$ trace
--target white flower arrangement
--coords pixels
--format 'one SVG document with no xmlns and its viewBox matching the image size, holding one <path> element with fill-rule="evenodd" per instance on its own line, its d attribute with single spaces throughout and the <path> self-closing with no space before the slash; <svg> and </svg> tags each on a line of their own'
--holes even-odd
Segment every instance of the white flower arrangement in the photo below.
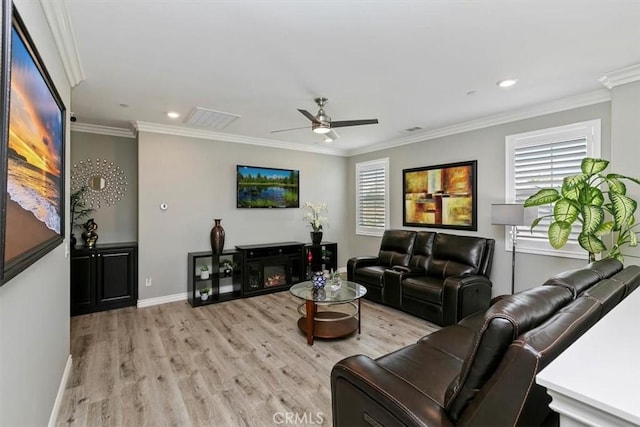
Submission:
<svg viewBox="0 0 640 427">
<path fill-rule="evenodd" d="M 325 202 L 318 203 L 308 202 L 303 203 L 303 209 L 307 209 L 309 211 L 304 212 L 303 221 L 308 222 L 314 232 L 318 232 L 322 230 L 324 226 L 328 226 L 328 218 L 325 216 L 321 216 L 321 212 L 327 212 L 327 206 Z"/>
</svg>

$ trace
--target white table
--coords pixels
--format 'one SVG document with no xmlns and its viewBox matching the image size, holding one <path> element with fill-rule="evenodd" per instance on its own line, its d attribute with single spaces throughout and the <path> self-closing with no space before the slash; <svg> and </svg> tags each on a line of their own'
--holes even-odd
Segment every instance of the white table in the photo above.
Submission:
<svg viewBox="0 0 640 427">
<path fill-rule="evenodd" d="M 560 423 L 562 427 L 573 426 L 640 426 L 640 289 L 632 293 L 537 375 L 536 379 L 537 383 L 547 388 L 552 400 L 550 407 L 560 414 Z"/>
</svg>

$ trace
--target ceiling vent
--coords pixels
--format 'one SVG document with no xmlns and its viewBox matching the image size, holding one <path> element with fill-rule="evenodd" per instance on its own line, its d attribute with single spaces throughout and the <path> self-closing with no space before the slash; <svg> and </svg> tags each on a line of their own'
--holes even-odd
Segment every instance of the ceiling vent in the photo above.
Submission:
<svg viewBox="0 0 640 427">
<path fill-rule="evenodd" d="M 185 120 L 185 124 L 218 130 L 221 130 L 241 116 L 232 114 L 199 107 L 195 107 L 189 114 Z"/>
</svg>

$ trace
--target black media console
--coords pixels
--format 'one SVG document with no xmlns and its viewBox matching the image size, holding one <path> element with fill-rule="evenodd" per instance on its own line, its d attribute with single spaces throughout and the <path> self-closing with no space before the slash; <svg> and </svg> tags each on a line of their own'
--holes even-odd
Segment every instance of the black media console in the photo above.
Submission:
<svg viewBox="0 0 640 427">
<path fill-rule="evenodd" d="M 323 242 L 319 245 L 297 242 L 282 242 L 277 243 L 246 245 L 239 245 L 232 249 L 225 250 L 222 254 L 213 254 L 209 252 L 188 252 L 188 301 L 194 307 L 240 298 L 287 290 L 294 284 L 309 279 L 313 271 L 337 269 L 337 242 Z"/>
<path fill-rule="evenodd" d="M 299 242 L 283 242 L 277 243 L 235 246 L 237 250 L 242 253 L 243 267 L 243 279 L 242 284 L 243 296 L 251 296 L 287 289 L 292 285 L 303 280 L 302 253 L 304 244 Z"/>
</svg>

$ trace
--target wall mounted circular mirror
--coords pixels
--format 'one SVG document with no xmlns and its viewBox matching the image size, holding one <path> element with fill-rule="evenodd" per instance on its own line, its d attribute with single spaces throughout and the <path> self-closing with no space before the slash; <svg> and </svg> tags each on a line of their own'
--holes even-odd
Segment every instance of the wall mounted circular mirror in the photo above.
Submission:
<svg viewBox="0 0 640 427">
<path fill-rule="evenodd" d="M 126 190 L 128 184 L 123 170 L 112 162 L 105 159 L 88 159 L 85 161 L 80 161 L 73 165 L 71 173 L 71 191 L 73 194 L 85 186 L 89 191 L 85 191 L 83 195 L 85 203 L 92 208 L 99 208 L 103 205 L 108 206 L 114 205 L 124 197 Z"/>
</svg>

